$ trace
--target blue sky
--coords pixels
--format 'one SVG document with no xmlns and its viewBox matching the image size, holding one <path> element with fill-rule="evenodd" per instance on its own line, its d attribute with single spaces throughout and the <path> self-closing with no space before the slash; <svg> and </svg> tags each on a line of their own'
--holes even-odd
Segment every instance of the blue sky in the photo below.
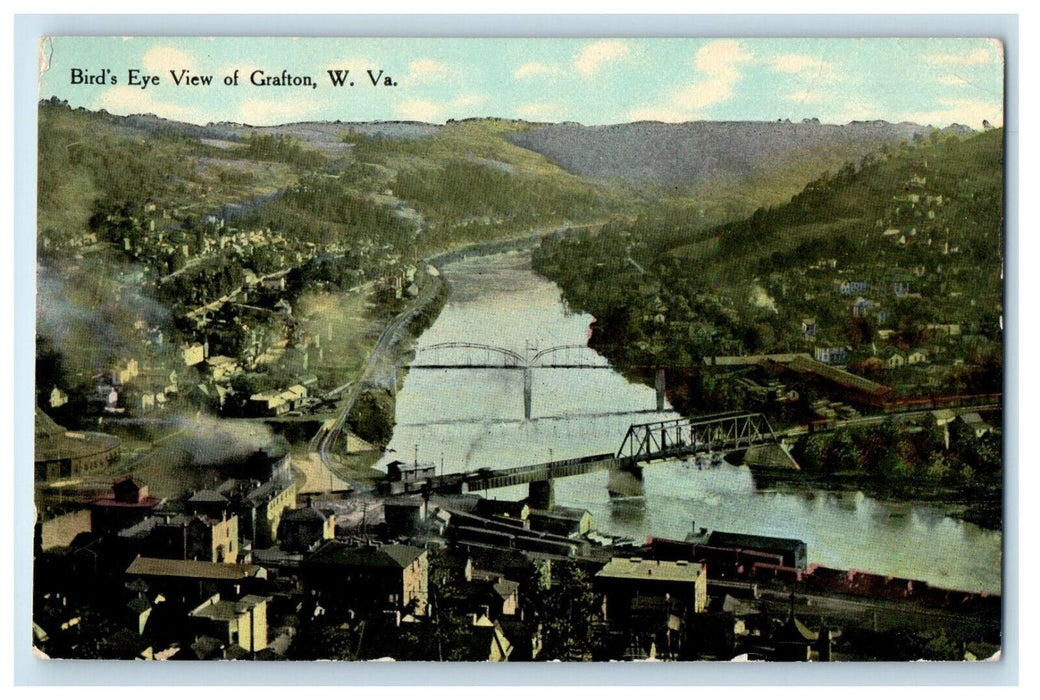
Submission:
<svg viewBox="0 0 1040 700">
<path fill-rule="evenodd" d="M 985 39 L 520 39 L 132 38 L 52 37 L 42 44 L 40 97 L 57 96 L 79 106 L 122 114 L 145 113 L 196 123 L 227 121 L 263 125 L 309 120 L 412 120 L 441 123 L 448 119 L 485 116 L 605 124 L 634 121 L 759 120 L 818 118 L 827 124 L 877 118 L 943 126 L 956 122 L 979 128 L 984 118 L 994 125 L 1003 124 L 1003 49 L 999 42 Z M 248 82 L 253 70 L 279 76 L 283 68 L 293 75 L 313 77 L 317 88 L 256 87 Z M 97 75 L 105 67 L 117 78 L 117 85 L 70 85 L 73 68 Z M 175 86 L 169 71 L 214 76 L 209 87 Z M 327 75 L 329 69 L 349 69 L 354 88 L 332 88 Z M 160 77 L 160 83 L 143 88 L 127 85 L 129 69 Z M 365 72 L 371 70 L 397 82 L 396 87 L 372 86 Z M 226 87 L 222 81 L 239 70 L 239 86 Z"/>
</svg>

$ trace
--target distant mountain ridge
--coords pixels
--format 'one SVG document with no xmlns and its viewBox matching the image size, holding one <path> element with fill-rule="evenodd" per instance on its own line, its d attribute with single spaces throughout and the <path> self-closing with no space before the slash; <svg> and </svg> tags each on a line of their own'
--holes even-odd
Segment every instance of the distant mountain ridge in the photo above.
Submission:
<svg viewBox="0 0 1040 700">
<path fill-rule="evenodd" d="M 933 127 L 907 123 L 891 123 L 883 121 L 862 121 L 841 125 L 822 124 L 814 119 L 801 122 L 690 122 L 679 124 L 640 122 L 602 126 L 585 126 L 573 123 L 550 124 L 511 134 L 506 137 L 515 144 L 547 156 L 569 172 L 597 179 L 617 179 L 632 183 L 691 188 L 710 180 L 735 180 L 764 174 L 780 162 L 812 157 L 823 149 L 838 150 L 845 159 L 852 160 L 882 147 L 929 136 Z M 968 128 L 955 125 L 949 128 L 961 133 Z"/>
</svg>

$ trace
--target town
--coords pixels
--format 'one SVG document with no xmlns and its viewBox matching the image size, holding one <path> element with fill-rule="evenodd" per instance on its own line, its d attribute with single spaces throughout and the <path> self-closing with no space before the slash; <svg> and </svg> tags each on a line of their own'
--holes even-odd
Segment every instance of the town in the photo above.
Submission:
<svg viewBox="0 0 1040 700">
<path fill-rule="evenodd" d="M 78 209 L 42 201 L 38 248 L 38 325 L 36 369 L 33 647 L 50 658 L 518 661 L 699 660 L 983 660 L 1000 654 L 1001 593 L 831 565 L 805 541 L 742 526 L 633 537 L 613 533 L 586 508 L 556 501 L 552 481 L 594 469 L 608 470 L 612 503 L 642 498 L 642 475 L 668 459 L 692 470 L 750 469 L 757 486 L 863 492 L 939 504 L 944 513 L 999 531 L 1001 525 L 1002 291 L 998 284 L 1000 207 L 986 187 L 956 179 L 941 162 L 1000 145 L 993 132 L 917 135 L 805 186 L 789 202 L 711 221 L 681 201 L 662 214 L 652 207 L 634 211 L 622 195 L 561 172 L 524 171 L 529 154 L 502 137 L 528 127 L 489 119 L 445 126 L 449 135 L 428 148 L 411 132 L 422 125 L 327 125 L 316 147 L 284 133 L 236 133 L 231 126 L 173 127 L 75 110 L 55 98 L 41 103 L 42 145 L 54 159 L 41 175 L 41 193 L 62 190 L 65 172 L 101 171 L 115 183 Z M 633 412 L 626 445 L 641 445 L 635 455 L 589 448 L 582 457 L 527 452 L 522 461 L 484 470 L 391 453 L 397 392 L 420 369 L 415 345 L 452 297 L 444 269 L 459 260 L 525 250 L 535 271 L 557 285 L 567 306 L 593 315 L 588 340 L 610 369 L 657 390 L 656 414 L 673 407 L 690 440 L 673 439 L 666 424 Z M 866 212 L 848 203 L 840 220 L 811 222 L 826 245 L 804 232 L 752 250 L 748 237 L 790 225 L 790 210 L 819 213 L 859 185 L 870 193 Z M 740 417 L 757 439 L 726 441 L 719 426 Z M 725 281 L 708 261 L 721 254 L 744 263 Z M 509 476 L 529 489 L 527 498 L 495 492 Z M 111 140 L 91 150 L 77 140 L 90 128 Z M 144 149 L 124 141 L 119 128 L 148 134 Z M 673 232 L 671 217 L 698 222 L 696 232 Z M 536 423 L 527 389 L 523 422 Z M 468 343 L 485 354 L 501 347 Z"/>
</svg>

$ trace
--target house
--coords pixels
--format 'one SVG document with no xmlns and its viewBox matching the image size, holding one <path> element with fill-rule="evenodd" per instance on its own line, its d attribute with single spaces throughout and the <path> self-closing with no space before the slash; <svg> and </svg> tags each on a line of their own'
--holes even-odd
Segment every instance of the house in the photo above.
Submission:
<svg viewBox="0 0 1040 700">
<path fill-rule="evenodd" d="M 844 347 L 816 347 L 814 350 L 814 356 L 817 361 L 825 364 L 836 365 L 842 365 L 846 364 L 847 358 L 847 349 Z"/>
<path fill-rule="evenodd" d="M 60 389 L 55 385 L 50 393 L 49 404 L 51 408 L 57 408 L 67 404 L 69 399 L 68 394 Z"/>
<path fill-rule="evenodd" d="M 502 519 L 512 522 L 522 523 L 528 520 L 532 510 L 524 500 L 517 501 L 502 499 L 481 499 L 476 505 L 475 513 L 483 518 Z"/>
<path fill-rule="evenodd" d="M 113 483 L 112 489 L 109 493 L 89 501 L 87 505 L 90 511 L 91 533 L 117 532 L 142 520 L 152 513 L 159 504 L 159 500 L 148 495 L 148 487 L 130 476 L 124 476 Z"/>
<path fill-rule="evenodd" d="M 906 356 L 902 353 L 898 351 L 894 351 L 888 358 L 885 364 L 890 369 L 900 368 L 906 365 Z"/>
<path fill-rule="evenodd" d="M 279 539 L 284 550 L 297 552 L 308 551 L 321 542 L 335 539 L 336 516 L 334 511 L 329 509 L 320 509 L 309 502 L 306 507 L 295 509 L 287 509 L 283 512 L 278 529 Z"/>
<path fill-rule="evenodd" d="M 974 432 L 976 437 L 981 437 L 992 430 L 992 427 L 987 424 L 977 412 L 970 412 L 959 416 L 960 422 Z"/>
<path fill-rule="evenodd" d="M 258 595 L 246 595 L 236 600 L 222 600 L 220 594 L 216 593 L 189 612 L 190 625 L 201 636 L 209 636 L 229 645 L 236 645 L 246 652 L 252 654 L 268 647 L 267 604 L 272 598 Z"/>
<path fill-rule="evenodd" d="M 488 653 L 487 657 L 480 660 L 492 662 L 501 662 L 508 661 L 513 651 L 513 646 L 506 637 L 501 626 L 497 623 L 492 621 L 485 615 L 478 615 L 474 614 L 472 624 L 472 634 L 485 642 Z"/>
<path fill-rule="evenodd" d="M 892 293 L 896 298 L 909 294 L 911 291 L 911 276 L 902 272 L 897 272 L 892 275 L 891 286 Z"/>
<path fill-rule="evenodd" d="M 869 314 L 870 310 L 874 308 L 875 303 L 863 297 L 859 297 L 852 306 L 852 314 L 854 318 L 866 318 Z"/>
<path fill-rule="evenodd" d="M 801 322 L 801 331 L 805 340 L 814 340 L 816 335 L 816 322 L 815 318 L 803 318 Z"/>
<path fill-rule="evenodd" d="M 266 588 L 267 571 L 261 567 L 248 564 L 157 558 L 137 556 L 125 570 L 126 580 L 142 579 L 152 592 L 161 594 L 168 600 L 176 599 L 192 606 L 216 593 L 227 596 L 236 597 L 244 592 L 260 593 Z"/>
<path fill-rule="evenodd" d="M 906 361 L 907 365 L 911 365 L 924 363 L 928 360 L 925 352 L 920 350 L 916 350 L 907 354 Z"/>
<path fill-rule="evenodd" d="M 707 601 L 707 587 L 706 565 L 700 562 L 651 560 L 638 557 L 625 558 L 613 557 L 594 577 L 596 590 L 603 595 L 604 618 L 609 622 L 625 622 L 635 617 L 654 617 L 662 621 L 674 614 L 684 619 L 687 615 L 704 612 Z"/>
<path fill-rule="evenodd" d="M 839 286 L 839 291 L 843 296 L 847 296 L 855 294 L 861 294 L 869 291 L 870 287 L 869 283 L 862 281 L 853 281 L 848 280 L 840 282 Z"/>
<path fill-rule="evenodd" d="M 181 353 L 186 366 L 192 366 L 200 364 L 206 359 L 207 355 L 206 347 L 200 343 L 189 344 L 182 346 Z"/>
<path fill-rule="evenodd" d="M 301 566 L 301 577 L 306 587 L 315 592 L 316 602 L 327 609 L 351 610 L 375 615 L 387 611 L 408 612 L 419 616 L 426 615 L 428 600 L 428 555 L 423 549 L 399 544 L 368 544 L 328 541 L 305 558 Z"/>
<path fill-rule="evenodd" d="M 234 514 L 217 518 L 204 515 L 192 515 L 177 514 L 152 516 L 137 524 L 118 532 L 119 538 L 136 541 L 136 551 L 147 556 L 217 562 L 236 562 L 239 555 L 238 517 Z"/>
<path fill-rule="evenodd" d="M 528 519 L 531 529 L 547 532 L 568 537 L 582 537 L 595 530 L 595 522 L 590 512 L 584 509 L 557 506 L 551 510 L 530 509 Z"/>
</svg>

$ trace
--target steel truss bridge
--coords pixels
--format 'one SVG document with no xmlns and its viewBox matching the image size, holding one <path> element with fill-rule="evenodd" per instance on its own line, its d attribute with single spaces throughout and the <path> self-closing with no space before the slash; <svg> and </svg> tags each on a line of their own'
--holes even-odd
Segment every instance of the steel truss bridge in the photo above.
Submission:
<svg viewBox="0 0 1040 700">
<path fill-rule="evenodd" d="M 430 485 L 434 491 L 469 492 L 527 484 L 532 484 L 532 498 L 538 489 L 551 502 L 551 482 L 555 479 L 607 470 L 641 474 L 641 464 L 658 460 L 734 450 L 779 442 L 766 417 L 759 413 L 726 414 L 654 422 L 630 426 L 617 452 L 547 462 L 526 466 L 496 470 L 484 469 L 462 474 L 452 474 L 434 478 Z"/>
<path fill-rule="evenodd" d="M 524 416 L 527 421 L 532 417 L 533 393 L 532 370 L 541 368 L 548 369 L 610 369 L 609 362 L 586 345 L 562 345 L 539 350 L 529 348 L 526 356 L 509 349 L 485 344 L 462 342 L 446 342 L 428 346 L 418 351 L 414 360 L 404 366 L 414 370 L 452 370 L 469 369 L 518 370 L 523 372 L 523 394 Z M 659 390 L 658 411 L 663 409 L 663 385 Z"/>
</svg>

